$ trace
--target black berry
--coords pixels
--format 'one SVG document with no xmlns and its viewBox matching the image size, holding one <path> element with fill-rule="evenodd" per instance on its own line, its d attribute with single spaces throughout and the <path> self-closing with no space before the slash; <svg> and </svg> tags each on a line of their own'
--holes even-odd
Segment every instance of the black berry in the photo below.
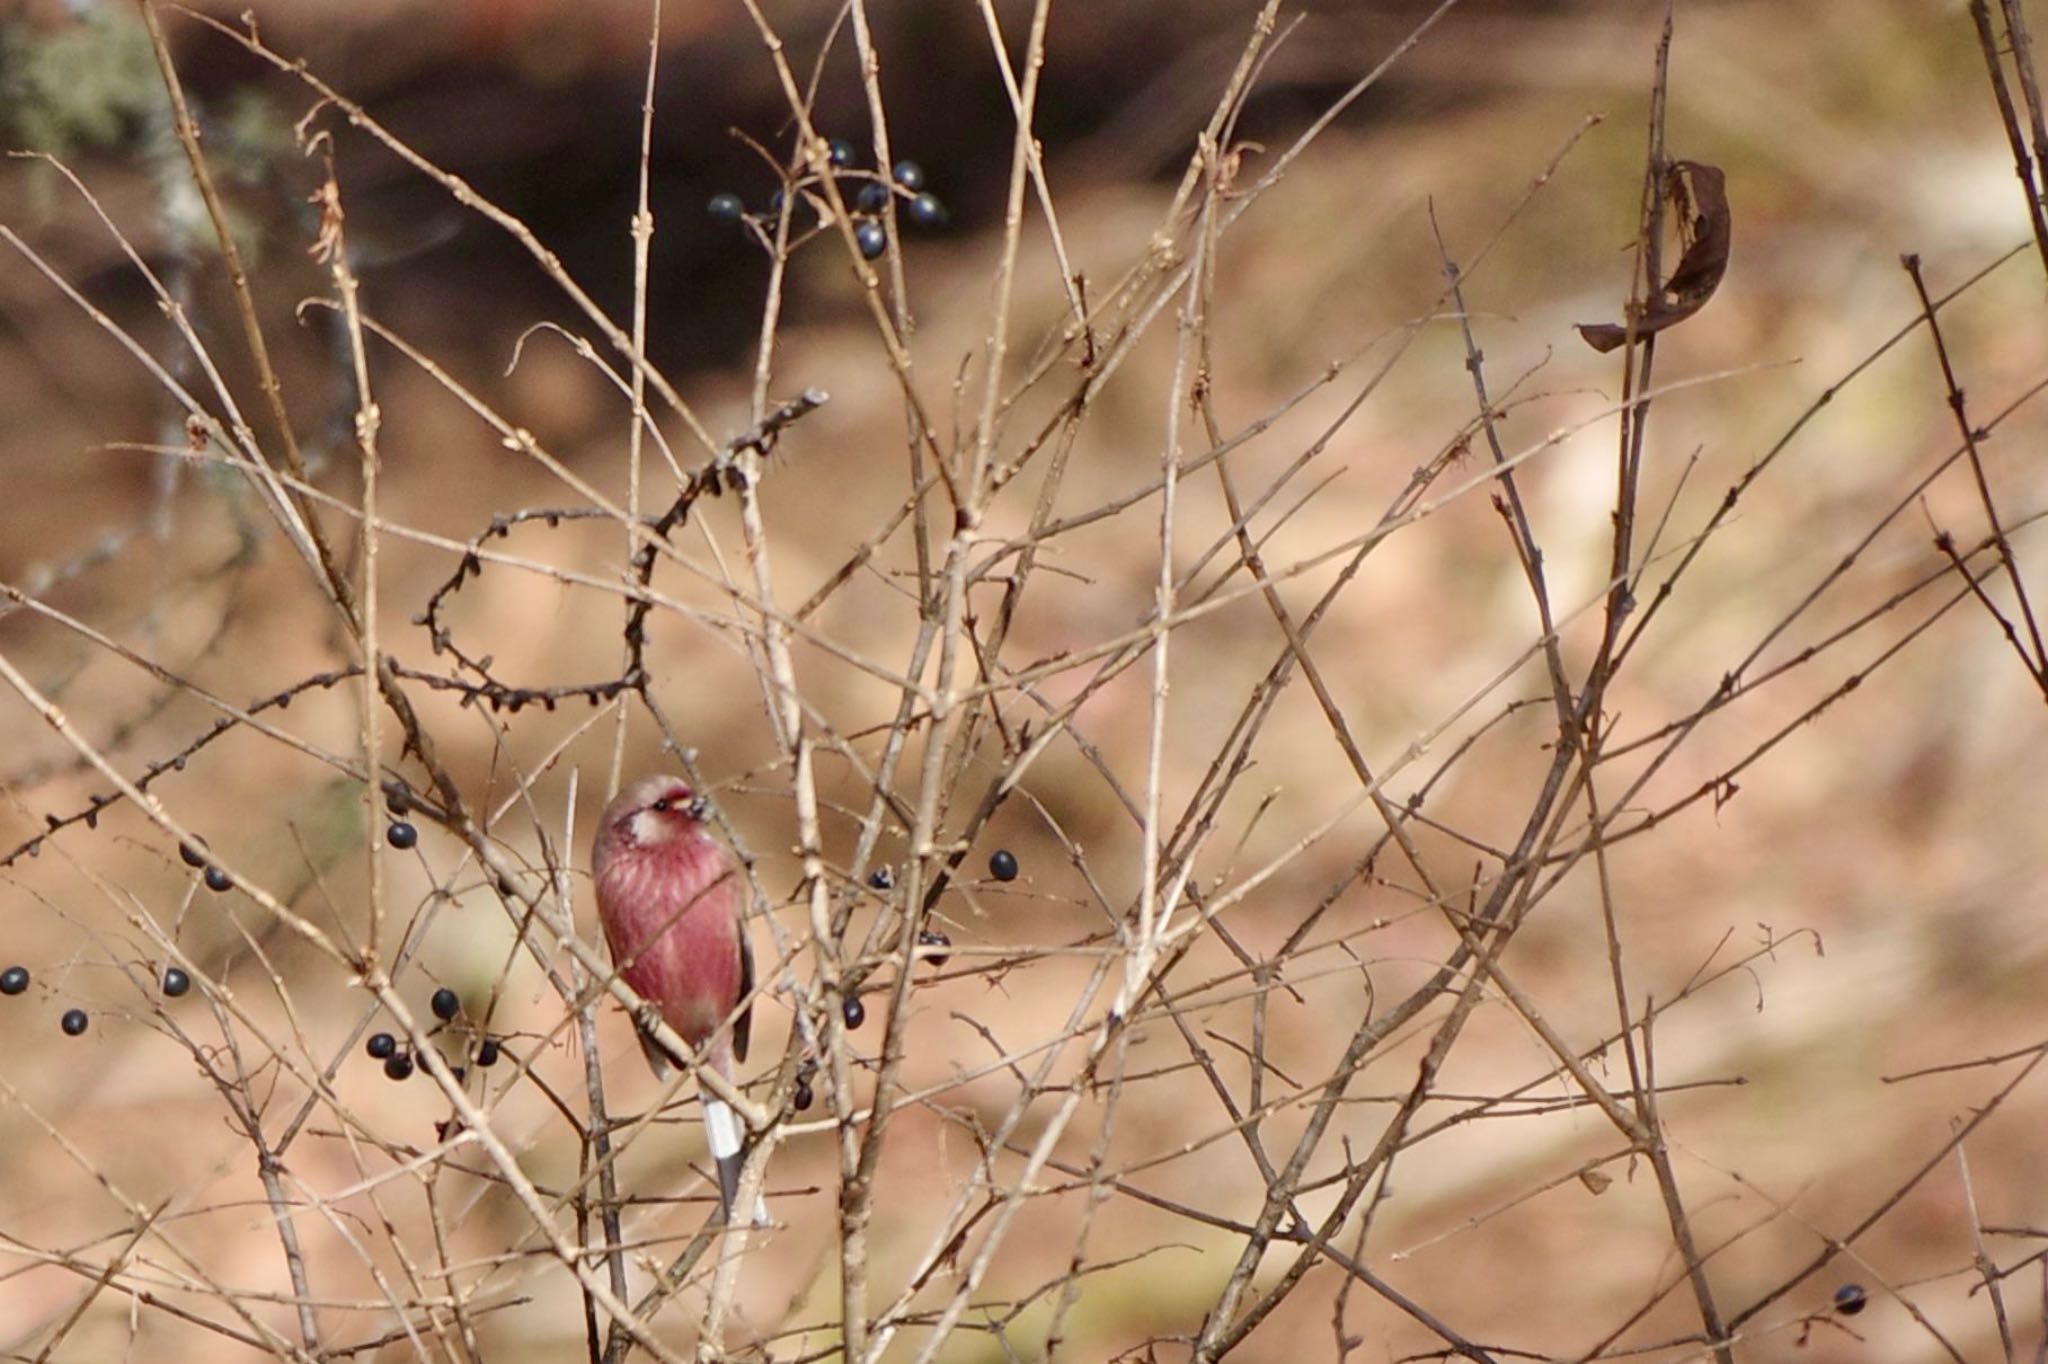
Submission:
<svg viewBox="0 0 2048 1364">
<path fill-rule="evenodd" d="M 414 1073 L 414 1063 L 411 1056 L 401 1053 L 392 1055 L 384 1060 L 383 1067 L 384 1075 L 393 1080 L 405 1080 Z"/>
<path fill-rule="evenodd" d="M 1864 1310 L 1868 1302 L 1866 1290 L 1860 1285 L 1853 1283 L 1845 1283 L 1836 1290 L 1833 1296 L 1833 1305 L 1838 1312 L 1844 1315 L 1855 1315 Z"/>
<path fill-rule="evenodd" d="M 897 162 L 893 169 L 893 177 L 897 183 L 913 193 L 922 190 L 926 182 L 923 169 L 917 162 L 906 159 Z"/>
<path fill-rule="evenodd" d="M 76 1037 L 86 1032 L 89 1025 L 89 1017 L 85 1010 L 78 1008 L 72 1008 L 63 1015 L 60 1024 L 62 1031 L 68 1036 Z"/>
<path fill-rule="evenodd" d="M 18 965 L 13 965 L 0 972 L 0 994 L 12 996 L 21 994 L 29 987 L 31 977 L 27 969 Z"/>
<path fill-rule="evenodd" d="M 850 141 L 842 138 L 832 138 L 828 145 L 828 157 L 831 165 L 840 168 L 852 166 L 857 158 L 856 149 Z"/>
<path fill-rule="evenodd" d="M 179 850 L 181 859 L 190 867 L 197 869 L 206 866 L 206 861 L 203 851 L 193 843 L 181 843 Z"/>
<path fill-rule="evenodd" d="M 168 996 L 175 997 L 182 996 L 188 992 L 191 986 L 190 977 L 184 970 L 176 966 L 170 966 L 165 969 L 162 979 L 162 990 Z"/>
<path fill-rule="evenodd" d="M 367 1040 L 366 1051 L 370 1058 L 380 1060 L 387 1060 L 397 1054 L 397 1040 L 391 1033 L 379 1032 L 371 1035 Z"/>
<path fill-rule="evenodd" d="M 233 885 L 232 877 L 218 866 L 208 866 L 203 879 L 208 889 L 216 893 L 223 893 L 231 889 Z"/>
<path fill-rule="evenodd" d="M 949 215 L 943 204 L 933 194 L 927 193 L 917 193 L 911 200 L 906 210 L 909 219 L 919 227 L 935 228 L 943 225 L 947 222 Z"/>
<path fill-rule="evenodd" d="M 477 1066 L 487 1068 L 495 1065 L 500 1057 L 500 1045 L 496 1039 L 486 1037 L 479 1045 L 476 1057 Z"/>
<path fill-rule="evenodd" d="M 845 1026 L 850 1030 L 859 1028 L 864 1021 L 866 1014 L 865 1007 L 858 997 L 848 996 L 843 1001 L 842 1013 Z"/>
<path fill-rule="evenodd" d="M 416 846 L 418 839 L 417 827 L 408 822 L 399 821 L 391 824 L 388 828 L 386 834 L 387 841 L 391 847 L 400 850 L 406 850 Z"/>
<path fill-rule="evenodd" d="M 878 890 L 888 890 L 894 887 L 893 870 L 887 866 L 881 866 L 874 869 L 869 875 L 867 883 L 869 887 Z"/>
<path fill-rule="evenodd" d="M 412 805 L 408 791 L 404 787 L 400 786 L 388 790 L 386 796 L 386 809 L 394 819 L 401 818 L 411 811 Z"/>
<path fill-rule="evenodd" d="M 950 938 L 941 931 L 928 929 L 919 932 L 918 941 L 921 946 L 938 948 L 942 950 L 928 954 L 926 960 L 936 967 L 943 967 L 949 959 L 951 943 Z"/>
<path fill-rule="evenodd" d="M 808 1110 L 814 1102 L 814 1095 L 812 1087 L 807 1081 L 799 1081 L 794 1090 L 792 1098 L 793 1108 L 798 1111 Z"/>
<path fill-rule="evenodd" d="M 859 211 L 869 214 L 880 214 L 891 199 L 891 191 L 886 184 L 878 180 L 871 180 L 863 183 L 856 196 L 855 205 Z"/>
<path fill-rule="evenodd" d="M 886 230 L 878 223 L 870 221 L 860 223 L 855 229 L 855 241 L 864 259 L 873 260 L 883 255 L 887 248 L 887 239 Z"/>
<path fill-rule="evenodd" d="M 447 987 L 441 987 L 434 992 L 430 1001 L 431 1010 L 437 1018 L 445 1022 L 453 1019 L 460 1010 L 461 1004 L 457 992 Z"/>
<path fill-rule="evenodd" d="M 997 880 L 1003 882 L 1014 881 L 1019 874 L 1019 863 L 1015 855 L 1007 849 L 999 849 L 990 856 L 989 865 L 990 874 Z"/>
<path fill-rule="evenodd" d="M 720 193 L 711 198 L 707 206 L 708 215 L 716 221 L 729 224 L 738 222 L 743 218 L 745 211 L 744 203 L 738 195 L 730 193 Z"/>
</svg>

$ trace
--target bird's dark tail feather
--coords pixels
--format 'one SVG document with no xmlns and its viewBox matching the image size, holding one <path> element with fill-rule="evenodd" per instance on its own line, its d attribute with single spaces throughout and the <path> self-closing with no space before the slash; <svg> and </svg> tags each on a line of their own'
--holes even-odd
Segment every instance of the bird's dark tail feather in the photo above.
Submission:
<svg viewBox="0 0 2048 1364">
<path fill-rule="evenodd" d="M 733 1210 L 738 1199 L 740 1179 L 744 1163 L 743 1155 L 735 1155 L 716 1157 L 716 1164 L 724 1216 L 728 1224 L 733 1223 Z"/>
<path fill-rule="evenodd" d="M 744 1161 L 739 1118 L 727 1104 L 706 1091 L 702 1099 L 708 1146 L 716 1164 L 725 1219 L 729 1225 L 734 1223 L 734 1213 Z M 764 1200 L 757 1197 L 748 1220 L 757 1226 L 767 1225 L 769 1219 Z"/>
</svg>

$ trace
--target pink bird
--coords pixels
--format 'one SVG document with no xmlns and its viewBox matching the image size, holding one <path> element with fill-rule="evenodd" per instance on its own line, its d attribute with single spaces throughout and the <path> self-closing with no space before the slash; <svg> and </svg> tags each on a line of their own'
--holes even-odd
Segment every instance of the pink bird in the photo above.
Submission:
<svg viewBox="0 0 2048 1364">
<path fill-rule="evenodd" d="M 734 1062 L 747 1055 L 751 1009 L 740 1007 L 754 992 L 752 953 L 742 926 L 740 881 L 726 848 L 705 828 L 706 802 L 678 777 L 656 775 L 624 789 L 603 812 L 594 842 L 593 869 L 599 915 L 618 974 L 721 1076 L 732 1079 Z M 742 1165 L 740 1122 L 728 1104 L 700 1087 L 708 1145 L 717 1166 L 725 1218 L 730 1223 Z M 679 1061 L 643 1030 L 640 1045 L 658 1078 L 666 1078 Z M 753 1221 L 766 1222 L 766 1207 L 757 1201 Z"/>
</svg>

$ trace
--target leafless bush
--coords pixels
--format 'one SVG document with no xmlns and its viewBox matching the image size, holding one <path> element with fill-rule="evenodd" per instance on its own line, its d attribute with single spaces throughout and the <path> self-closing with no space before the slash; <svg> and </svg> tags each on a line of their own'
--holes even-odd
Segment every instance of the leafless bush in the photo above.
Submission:
<svg viewBox="0 0 2048 1364">
<path fill-rule="evenodd" d="M 1719 817 L 1803 745 L 1882 746 L 1894 722 L 1869 685 L 1991 623 L 2044 697 L 2048 665 L 2018 549 L 2038 512 L 1988 465 L 1985 446 L 2027 416 L 2041 373 L 1965 399 L 1975 355 L 1946 336 L 1952 310 L 2028 268 L 2024 243 L 1988 260 L 1906 258 L 1892 317 L 1768 442 L 1670 458 L 1650 437 L 1667 405 L 1705 392 L 1732 406 L 1788 354 L 1674 363 L 1743 241 L 1741 184 L 1667 139 L 1666 95 L 1687 80 L 1670 18 L 1639 76 L 1650 93 L 1631 284 L 1585 322 L 1608 392 L 1486 359 L 1495 248 L 1568 176 L 1598 118 L 1557 130 L 1555 152 L 1489 221 L 1430 221 L 1440 283 L 1435 307 L 1264 394 L 1232 350 L 1234 246 L 1333 122 L 1440 26 L 1447 0 L 1287 146 L 1249 144 L 1238 120 L 1293 22 L 1263 7 L 1143 251 L 1106 271 L 1073 248 L 1035 138 L 1048 11 L 983 16 L 1016 127 L 979 339 L 959 353 L 920 340 L 903 193 L 870 208 L 810 111 L 826 63 L 859 63 L 873 132 L 859 166 L 896 162 L 866 5 L 855 0 L 802 59 L 749 3 L 791 123 L 749 132 L 785 192 L 743 224 L 764 303 L 736 436 L 649 362 L 650 135 L 661 45 L 649 42 L 630 318 L 613 319 L 522 221 L 422 156 L 254 27 L 179 13 L 195 40 L 235 45 L 294 83 L 323 289 L 298 319 L 331 331 L 350 453 L 307 442 L 260 284 L 151 5 L 140 10 L 165 82 L 158 252 L 60 161 L 40 169 L 89 210 L 168 323 L 110 315 L 32 229 L 2 225 L 14 291 L 54 290 L 175 410 L 166 438 L 105 451 L 158 471 L 150 516 L 6 583 L 0 670 L 12 694 L 1 883 L 27 998 L 0 1001 L 15 1043 L 0 1066 L 8 1357 L 627 1358 L 1249 1357 L 1756 1358 L 1832 1348 L 1887 1313 L 1951 1358 L 2020 1357 L 2043 1312 L 2007 1280 L 2041 1260 L 2039 1197 L 1981 1198 L 1965 1152 L 2021 1112 L 2043 1043 L 1951 1035 L 1939 1064 L 1856 1063 L 1893 1114 L 1937 1118 L 1860 1189 L 1816 1210 L 1780 1164 L 1758 1172 L 1724 1102 L 1763 1065 L 1733 1041 L 1819 931 L 1692 900 L 1673 830 Z M 633 992 L 613 975 L 586 911 L 590 812 L 627 777 L 675 766 L 710 793 L 747 873 L 759 974 L 754 1068 L 734 1093 L 775 1226 L 722 1230 L 693 1122 L 695 1075 L 652 1088 L 631 1052 Z M 521 337 L 511 378 L 565 353 L 608 386 L 621 439 L 581 459 L 387 322 L 358 274 L 339 141 L 380 146 L 530 255 L 569 311 Z M 1946 446 L 1840 495 L 1807 469 L 1820 416 L 1901 372 L 1954 415 Z M 2018 5 L 1972 5 L 2038 234 L 2042 123 Z M 824 258 L 862 315 L 858 351 L 824 354 L 784 331 L 791 271 Z M 1612 447 L 1598 536 L 1568 537 L 1531 485 L 1592 440 Z M 1460 405 L 1361 454 L 1361 414 L 1463 357 Z M 232 328 L 194 325 L 196 261 L 219 253 Z M 1772 497 L 1799 503 L 1806 539 L 1743 539 L 1743 517 Z M 1771 805 L 1787 839 L 1819 838 L 1870 811 Z M 410 421 L 496 450 L 392 459 Z M 1675 945 L 1638 860 L 1666 858 L 1657 881 L 1709 943 Z M 35 1005 L 84 1010 L 85 1040 L 25 1042 Z M 897 447 L 849 419 L 846 408 L 889 411 Z"/>
</svg>

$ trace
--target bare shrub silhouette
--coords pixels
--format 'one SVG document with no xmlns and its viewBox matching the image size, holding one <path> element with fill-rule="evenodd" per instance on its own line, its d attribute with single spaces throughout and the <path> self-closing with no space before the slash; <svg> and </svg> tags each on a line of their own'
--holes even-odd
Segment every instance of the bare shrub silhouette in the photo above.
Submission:
<svg viewBox="0 0 2048 1364">
<path fill-rule="evenodd" d="M 40 290 L 97 336 L 42 344 L 143 375 L 165 435 L 100 452 L 152 480 L 148 510 L 103 538 L 7 567 L 0 672 L 10 692 L 0 885 L 7 909 L 0 1100 L 12 1192 L 0 1212 L 0 1335 L 8 1358 L 764 1358 L 1255 1357 L 1754 1359 L 1854 1345 L 1887 1316 L 1920 1356 L 2019 1358 L 2043 1333 L 2040 1199 L 1967 1155 L 2029 1138 L 2041 1041 L 1949 1031 L 1935 998 L 1907 1006 L 1939 1060 L 1846 1059 L 1906 1134 L 1860 1149 L 1847 1116 L 1805 1170 L 1869 1159 L 1872 1177 L 1818 1206 L 1725 1104 L 1745 1088 L 1838 1114 L 1829 1095 L 1775 1089 L 1753 1024 L 1792 965 L 1826 977 L 1815 926 L 1688 897 L 1703 873 L 1673 831 L 1743 809 L 1789 751 L 1868 752 L 1897 730 L 1871 684 L 1990 626 L 2044 697 L 2048 668 L 2021 550 L 2039 512 L 1985 448 L 2028 420 L 2046 361 L 1965 399 L 1999 338 L 1949 319 L 2028 269 L 2027 242 L 1982 259 L 1910 254 L 1888 316 L 1770 437 L 1651 435 L 1689 397 L 1734 405 L 1789 354 L 1759 346 L 1729 366 L 1673 362 L 1744 258 L 1742 183 L 1667 134 L 1666 98 L 1687 79 L 1671 10 L 1637 78 L 1650 93 L 1637 207 L 1604 205 L 1635 274 L 1541 344 L 1613 353 L 1588 392 L 1552 357 L 1503 373 L 1480 341 L 1520 325 L 1486 314 L 1499 248 L 1566 182 L 1599 118 L 1568 127 L 1490 219 L 1430 213 L 1434 305 L 1272 385 L 1247 377 L 1236 244 L 1332 125 L 1448 22 L 1444 0 L 1284 146 L 1249 142 L 1239 122 L 1296 21 L 1260 8 L 1142 248 L 1104 270 L 1075 245 L 1036 128 L 1051 6 L 978 8 L 1016 133 L 976 311 L 981 333 L 950 351 L 920 332 L 911 238 L 946 212 L 891 136 L 882 51 L 857 0 L 801 58 L 765 9 L 743 4 L 789 107 L 787 127 L 743 132 L 782 187 L 770 207 L 719 204 L 762 300 L 734 436 L 649 360 L 652 144 L 661 6 L 650 6 L 629 317 L 615 319 L 532 230 L 245 21 L 174 11 L 192 41 L 226 45 L 280 77 L 316 188 L 303 241 L 325 282 L 296 312 L 327 358 L 284 357 L 274 258 L 254 259 L 153 5 L 92 21 L 153 55 L 164 82 L 154 210 L 115 206 L 57 157 L 32 169 L 91 221 L 161 317 L 116 313 L 66 265 L 75 243 L 2 223 L 11 296 Z M 752 1067 L 645 1077 L 632 1033 L 693 1054 L 616 973 L 590 915 L 591 818 L 625 781 L 683 773 L 742 870 L 756 960 Z M 528 255 L 566 311 L 519 336 L 501 385 L 415 343 L 364 286 L 337 146 L 377 147 Z M 1876 486 L 1810 473 L 1823 417 L 1904 374 L 1953 419 L 1942 449 L 1904 434 Z M 2020 6 L 1970 6 L 2043 258 L 2042 117 Z M 694 1113 L 701 1085 L 735 1109 L 769 1226 L 724 1226 Z M 520 386 L 573 370 L 602 382 L 612 437 L 597 454 L 558 449 Z M 860 338 L 828 352 L 787 325 L 795 271 L 831 278 Z M 871 124 L 852 145 L 812 115 L 827 64 L 857 64 Z M 1607 454 L 1597 518 L 1535 485 L 1596 442 Z M 1873 815 L 1793 798 L 1768 816 L 1793 841 Z M 1461 373 L 1458 405 L 1417 422 L 1399 387 Z M 1778 498 L 1805 533 L 1759 544 L 1743 518 Z M 333 392 L 345 441 L 302 434 Z M 229 307 L 197 319 L 209 280 Z"/>
</svg>

